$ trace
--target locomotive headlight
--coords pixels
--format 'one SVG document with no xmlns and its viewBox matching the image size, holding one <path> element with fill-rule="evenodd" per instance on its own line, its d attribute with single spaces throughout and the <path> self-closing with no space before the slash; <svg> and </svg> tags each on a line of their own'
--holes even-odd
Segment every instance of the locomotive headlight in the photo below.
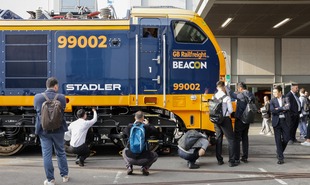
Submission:
<svg viewBox="0 0 310 185">
<path fill-rule="evenodd" d="M 192 101 L 193 101 L 197 100 L 197 96 L 195 95 L 191 95 L 191 97 L 190 97 Z"/>
</svg>

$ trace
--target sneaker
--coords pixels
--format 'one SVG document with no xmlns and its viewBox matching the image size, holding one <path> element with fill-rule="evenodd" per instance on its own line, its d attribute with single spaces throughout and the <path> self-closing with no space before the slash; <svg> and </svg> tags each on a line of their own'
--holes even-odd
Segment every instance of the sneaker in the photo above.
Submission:
<svg viewBox="0 0 310 185">
<path fill-rule="evenodd" d="M 146 167 L 142 167 L 141 169 L 142 173 L 144 176 L 148 176 L 149 174 L 148 169 Z"/>
<path fill-rule="evenodd" d="M 306 141 L 302 143 L 301 144 L 301 145 L 306 146 L 310 146 L 310 142 Z"/>
<path fill-rule="evenodd" d="M 133 173 L 133 166 L 131 164 L 128 168 L 127 166 L 127 175 L 132 175 Z"/>
<path fill-rule="evenodd" d="M 269 136 L 273 136 L 273 133 L 271 132 L 269 132 L 265 135 Z"/>
<path fill-rule="evenodd" d="M 55 180 L 54 179 L 50 181 L 47 180 L 47 178 L 44 182 L 44 185 L 55 185 Z"/>
<path fill-rule="evenodd" d="M 63 176 L 63 181 L 64 183 L 69 181 L 69 176 L 65 175 L 67 176 Z"/>
<path fill-rule="evenodd" d="M 262 135 L 264 135 L 264 132 L 261 131 L 259 134 Z"/>
</svg>

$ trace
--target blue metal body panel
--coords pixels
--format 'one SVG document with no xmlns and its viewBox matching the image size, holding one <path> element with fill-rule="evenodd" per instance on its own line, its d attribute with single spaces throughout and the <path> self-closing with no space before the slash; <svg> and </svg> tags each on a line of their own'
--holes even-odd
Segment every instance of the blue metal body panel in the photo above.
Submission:
<svg viewBox="0 0 310 185">
<path fill-rule="evenodd" d="M 172 28 L 170 24 L 171 20 L 165 18 L 157 19 L 159 18 L 147 19 L 139 19 L 139 25 L 130 25 L 130 30 L 76 31 L 6 31 L 0 32 L 0 38 L 5 41 L 6 35 L 32 35 L 43 34 L 47 35 L 47 58 L 42 62 L 47 62 L 47 75 L 39 77 L 45 80 L 47 77 L 54 76 L 58 79 L 61 85 L 60 92 L 69 95 L 122 95 L 135 94 L 136 57 L 138 57 L 138 94 L 163 94 L 163 34 L 166 39 L 166 74 L 167 94 L 193 94 L 214 93 L 215 89 L 215 84 L 219 77 L 219 61 L 215 48 L 208 38 L 202 43 L 180 43 L 175 41 Z M 5 54 L 6 48 L 9 44 L 2 42 L 0 47 L 4 54 L 0 55 L 1 62 L 0 89 L 2 94 L 17 95 L 29 95 L 41 92 L 46 88 L 43 84 L 41 88 L 9 88 L 5 83 L 7 78 L 6 73 L 6 63 L 15 61 L 8 61 Z M 147 38 L 143 37 L 143 29 L 146 27 L 152 27 L 158 29 L 158 35 L 154 38 Z M 16 65 L 16 71 L 20 73 L 24 69 L 20 66 Z M 62 46 L 62 39 L 66 39 L 66 46 Z M 136 44 L 138 44 L 138 56 L 136 56 Z M 138 35 L 138 43 L 136 43 L 135 35 Z M 100 44 L 105 44 L 107 47 L 99 47 Z M 70 42 L 72 48 L 69 48 Z"/>
</svg>

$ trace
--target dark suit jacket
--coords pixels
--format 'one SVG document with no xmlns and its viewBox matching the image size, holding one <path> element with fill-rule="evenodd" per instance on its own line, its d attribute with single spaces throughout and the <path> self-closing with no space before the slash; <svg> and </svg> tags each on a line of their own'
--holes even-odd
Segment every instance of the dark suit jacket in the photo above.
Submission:
<svg viewBox="0 0 310 185">
<path fill-rule="evenodd" d="M 296 100 L 292 92 L 291 91 L 285 95 L 287 96 L 285 97 L 288 97 L 290 104 L 290 113 L 294 115 L 298 115 L 302 112 L 298 111 L 298 105 Z"/>
<path fill-rule="evenodd" d="M 282 96 L 282 107 L 280 107 L 279 103 L 277 98 L 272 98 L 270 102 L 270 109 L 272 116 L 272 126 L 275 127 L 278 125 L 279 121 L 279 116 L 282 114 L 284 114 L 285 118 L 287 124 L 289 124 L 290 120 L 290 116 L 289 112 L 290 108 L 290 104 L 288 98 L 287 98 L 284 96 Z M 275 109 L 278 108 L 277 110 Z"/>
</svg>

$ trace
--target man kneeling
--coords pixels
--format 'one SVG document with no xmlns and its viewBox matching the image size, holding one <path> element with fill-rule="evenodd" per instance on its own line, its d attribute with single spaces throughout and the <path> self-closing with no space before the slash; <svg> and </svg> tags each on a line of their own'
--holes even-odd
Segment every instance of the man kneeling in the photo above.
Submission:
<svg viewBox="0 0 310 185">
<path fill-rule="evenodd" d="M 196 169 L 200 167 L 200 166 L 196 164 L 196 160 L 200 157 L 204 155 L 207 148 L 209 144 L 209 141 L 207 140 L 207 136 L 195 130 L 189 130 L 179 139 L 178 144 L 178 153 L 180 157 L 188 161 L 188 168 L 191 169 Z"/>
<path fill-rule="evenodd" d="M 97 113 L 95 109 L 94 108 L 92 109 L 93 113 L 93 119 L 91 120 L 87 120 L 87 115 L 84 109 L 81 109 L 77 111 L 77 115 L 79 119 L 71 123 L 69 127 L 68 128 L 68 132 L 65 134 L 71 136 L 70 145 L 69 150 L 73 152 L 73 153 L 77 155 L 76 162 L 80 167 L 84 166 L 84 162 L 87 157 L 89 157 L 91 152 L 89 148 L 85 142 L 87 133 L 89 128 L 97 122 Z"/>
<path fill-rule="evenodd" d="M 141 170 L 144 175 L 149 175 L 149 171 L 148 171 L 152 164 L 156 161 L 158 157 L 157 153 L 148 150 L 148 145 L 147 140 L 151 137 L 149 136 L 154 136 L 158 133 L 157 129 L 153 126 L 148 124 L 148 121 L 144 119 L 144 115 L 142 111 L 135 112 L 135 121 L 133 124 L 129 124 L 124 131 L 125 136 L 129 137 L 128 145 L 123 151 L 123 157 L 126 163 L 127 170 L 127 174 L 129 175 L 133 174 L 133 165 L 141 166 Z"/>
</svg>

